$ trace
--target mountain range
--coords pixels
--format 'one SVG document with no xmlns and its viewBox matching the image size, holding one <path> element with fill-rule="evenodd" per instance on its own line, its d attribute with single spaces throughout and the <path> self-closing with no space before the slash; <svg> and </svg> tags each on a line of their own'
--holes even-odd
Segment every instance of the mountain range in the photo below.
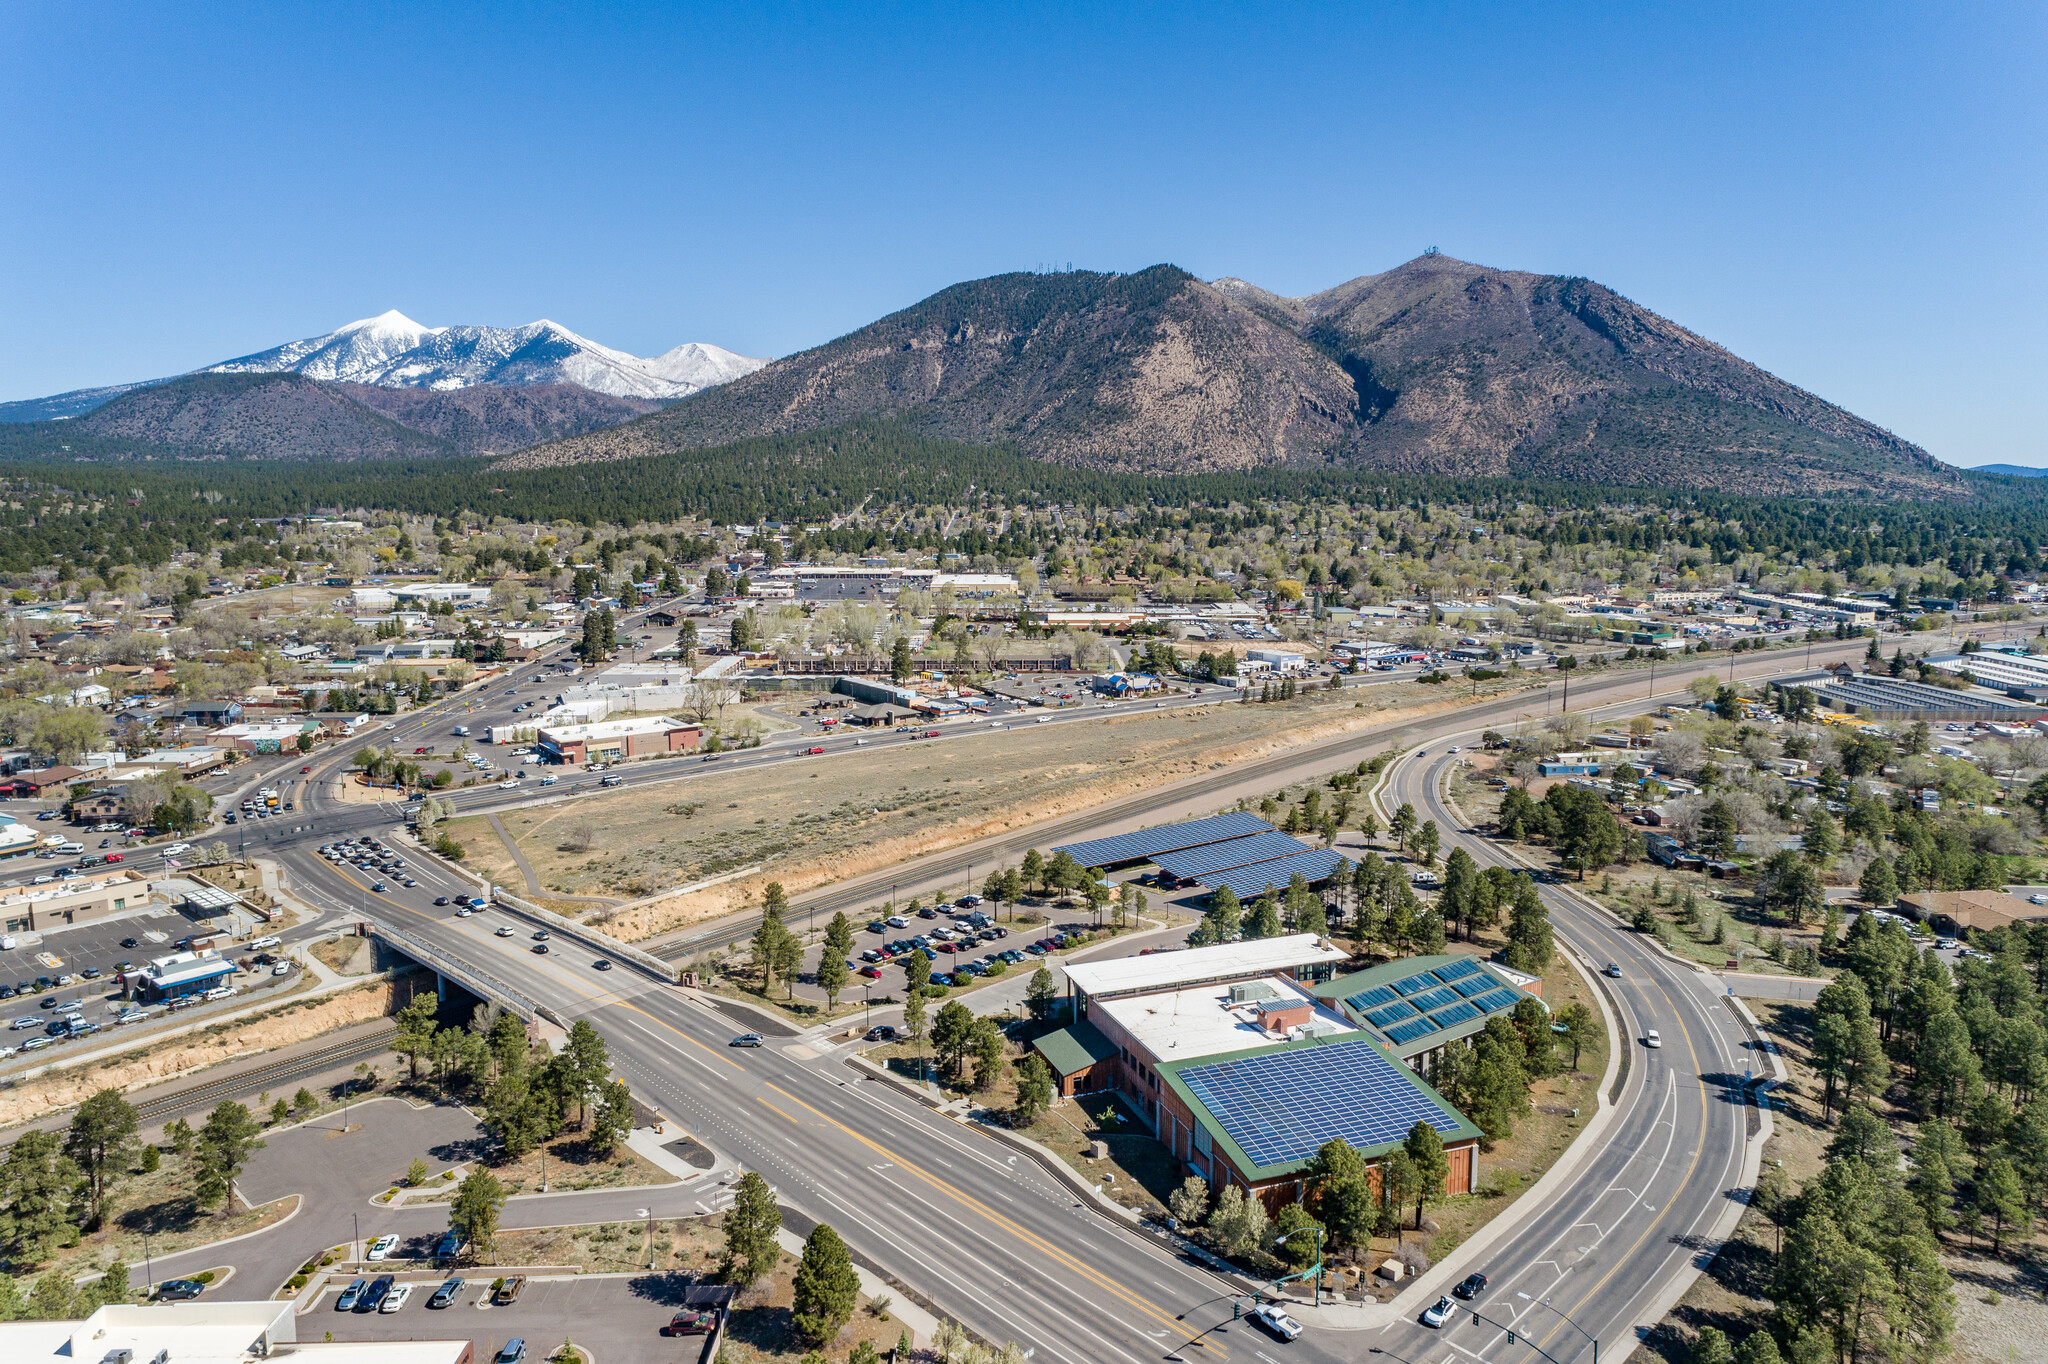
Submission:
<svg viewBox="0 0 2048 1364">
<path fill-rule="evenodd" d="M 1589 279 L 1494 269 L 1433 253 L 1309 296 L 1286 298 L 1234 277 L 1205 282 L 1169 264 L 1127 274 L 1009 274 L 958 284 L 863 328 L 632 421 L 515 453 L 501 467 L 534 467 L 633 458 L 886 415 L 935 436 L 1014 447 L 1041 460 L 1160 473 L 1339 464 L 1459 476 L 1506 476 L 1690 487 L 1756 494 L 1962 495 L 1967 484 L 1925 450 L 1803 390 Z"/>
<path fill-rule="evenodd" d="M 1271 468 L 1359 467 L 1458 477 L 1510 477 L 1775 495 L 1965 496 L 1972 485 L 1923 449 L 1778 377 L 1590 279 L 1489 268 L 1433 252 L 1318 293 L 1288 298 L 1233 276 L 1207 282 L 1165 263 L 1133 273 L 1015 273 L 959 283 L 835 340 L 769 363 L 697 343 L 644 359 L 598 345 L 545 320 L 517 328 L 426 327 L 394 312 L 178 377 L 1 405 L 0 454 L 18 458 L 140 455 L 356 459 L 490 453 L 507 469 L 626 460 L 885 418 L 917 432 L 1076 466 L 1160 474 Z"/>
<path fill-rule="evenodd" d="M 768 363 L 704 343 L 687 343 L 655 357 L 641 358 L 597 344 L 547 319 L 514 328 L 474 326 L 427 327 L 394 310 L 320 335 L 204 367 L 193 374 L 296 374 L 317 380 L 399 389 L 457 390 L 483 384 L 510 387 L 575 385 L 591 392 L 629 399 L 673 401 L 748 373 Z M 48 397 L 0 404 L 0 421 L 23 422 L 80 417 L 127 393 L 173 382 L 162 379 L 77 390 Z"/>
</svg>

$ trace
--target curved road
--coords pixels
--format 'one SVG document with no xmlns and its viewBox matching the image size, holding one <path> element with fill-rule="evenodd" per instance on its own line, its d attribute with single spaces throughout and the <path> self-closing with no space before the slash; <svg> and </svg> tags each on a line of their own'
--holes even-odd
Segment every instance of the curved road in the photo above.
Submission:
<svg viewBox="0 0 2048 1364">
<path fill-rule="evenodd" d="M 587 951 L 558 940 L 546 956 L 531 951 L 531 926 L 498 911 L 459 921 L 429 901 L 472 887 L 429 857 L 412 859 L 420 887 L 373 893 L 364 875 L 320 858 L 316 845 L 356 832 L 398 833 L 397 807 L 336 801 L 333 780 L 348 761 L 341 751 L 319 761 L 298 794 L 303 810 L 251 829 L 286 871 L 293 893 L 338 920 L 364 909 L 571 1017 L 590 1017 L 609 1038 L 617 1065 L 636 1090 L 702 1139 L 770 1179 L 787 1205 L 839 1227 L 857 1254 L 988 1339 L 1016 1339 L 1043 1358 L 1080 1364 L 1163 1359 L 1357 1359 L 1371 1343 L 1416 1364 L 1450 1357 L 1533 1358 L 1467 1321 L 1440 1335 L 1406 1321 L 1366 1335 L 1318 1328 L 1287 1346 L 1230 1317 L 1230 1298 L 1243 1287 L 1178 1257 L 1171 1245 L 1109 1220 L 1025 1156 L 844 1065 L 833 1044 L 794 1037 L 751 1051 L 726 1046 L 735 1024 L 713 1007 L 629 967 L 599 972 Z M 1614 985 L 1626 1034 L 1657 1027 L 1667 1044 L 1658 1054 L 1635 1049 L 1615 1121 L 1565 1188 L 1492 1249 L 1485 1269 L 1496 1281 L 1481 1312 L 1535 1314 L 1524 1330 L 1568 1364 L 1584 1343 L 1560 1321 L 1547 1336 L 1540 1321 L 1559 1308 L 1614 1349 L 1668 1287 L 1739 1183 L 1743 1111 L 1719 1080 L 1742 1069 L 1738 1031 L 1697 988 L 1553 887 L 1545 888 L 1559 932 L 1593 958 L 1623 962 L 1626 978 Z M 1501 723 L 1542 704 L 1528 693 L 1286 752 L 820 892 L 798 906 L 871 902 L 893 880 L 903 892 L 958 883 L 963 873 L 1082 832 L 1099 835 L 1209 811 L 1291 781 L 1340 770 L 1367 756 Z M 1455 818 L 1435 805 L 1435 766 L 1405 758 L 1394 770 L 1395 791 L 1455 831 Z M 1573 701 L 1643 705 L 1647 677 L 1627 672 L 1574 686 Z M 403 721 L 381 738 L 402 746 L 449 722 L 445 705 Z M 527 794 L 474 789 L 456 798 L 465 813 L 520 804 Z M 700 765 L 660 764 L 628 780 L 689 781 Z M 792 760 L 766 748 L 719 761 L 717 767 Z M 1783 654 L 1738 661 L 1738 677 L 1778 670 Z M 701 942 L 746 931 L 734 917 L 691 937 Z M 1860 653 L 1861 643 L 1815 649 L 1815 661 Z M 1452 831 L 1479 856 L 1495 857 L 1485 841 Z M 858 761 L 859 749 L 847 743 L 823 760 Z M 1659 670 L 1665 691 L 1692 669 Z M 972 742 L 973 730 L 958 726 L 946 741 Z"/>
</svg>

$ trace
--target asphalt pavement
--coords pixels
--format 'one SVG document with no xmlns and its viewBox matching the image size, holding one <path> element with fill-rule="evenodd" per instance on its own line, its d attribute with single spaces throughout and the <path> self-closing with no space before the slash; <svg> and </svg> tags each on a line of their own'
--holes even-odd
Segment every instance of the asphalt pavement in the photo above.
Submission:
<svg viewBox="0 0 2048 1364">
<path fill-rule="evenodd" d="M 300 814 L 249 830 L 250 852 L 277 860 L 296 895 L 336 922 L 369 905 L 377 916 L 571 1016 L 596 1022 L 633 1089 L 711 1147 L 765 1175 L 792 1209 L 839 1228 L 860 1255 L 888 1271 L 904 1289 L 992 1340 L 1016 1339 L 1044 1359 L 1082 1361 L 1188 1359 L 1358 1358 L 1368 1340 L 1320 1327 L 1285 1347 L 1230 1314 L 1239 1285 L 1181 1257 L 1173 1245 L 1106 1217 L 1026 1156 L 853 1069 L 837 1052 L 797 1036 L 744 1052 L 725 1045 L 737 1029 L 728 1015 L 628 965 L 599 973 L 583 949 L 535 954 L 522 924 L 502 939 L 503 911 L 459 920 L 430 901 L 469 885 L 426 859 L 411 856 L 422 886 L 375 895 L 354 868 L 330 866 L 314 849 L 351 832 L 397 833 L 399 805 L 336 802 L 331 780 L 355 746 L 344 744 L 299 785 Z M 1601 1336 L 1610 1355 L 1694 1258 L 1711 1252 L 1709 1229 L 1739 1200 L 1744 1112 L 1737 1092 L 1748 1041 L 1704 977 L 1661 960 L 1554 888 L 1546 888 L 1560 933 L 1595 959 L 1622 961 L 1627 978 L 1611 983 L 1631 1054 L 1616 1121 L 1573 1181 L 1489 1251 L 1490 1301 L 1566 1364 L 1584 1347 L 1557 1312 Z M 903 896 L 949 887 L 1032 846 L 1165 822 L 1342 768 L 1379 751 L 1429 744 L 1533 712 L 1543 698 L 1527 693 L 1287 751 L 1015 834 L 934 855 L 800 899 L 796 909 L 872 904 L 888 882 Z M 1487 1356 L 1501 1336 L 1465 1321 L 1444 1335 L 1396 1324 L 1369 1339 L 1417 1364 L 1445 1353 Z M 1574 708 L 1644 698 L 1643 673 L 1611 673 L 1573 685 Z M 399 720 L 383 741 L 401 745 L 453 723 L 443 707 Z M 529 801 L 532 785 L 518 793 L 474 788 L 453 797 L 465 812 Z M 671 761 L 628 766 L 628 782 L 687 780 L 701 765 Z M 1409 759 L 1394 779 L 1421 782 L 1403 797 L 1436 809 L 1423 762 Z M 770 746 L 717 760 L 722 768 L 791 760 Z M 1735 663 L 1738 677 L 1781 671 L 1785 658 L 1765 655 Z M 705 941 L 749 928 L 737 918 L 706 929 Z M 857 745 L 831 746 L 825 760 L 858 761 Z M 1664 1035 L 1655 1053 L 1635 1042 L 1650 1027 Z M 1089 707 L 1054 720 L 1084 724 L 1102 713 Z M 1818 646 L 1815 663 L 1861 648 Z M 972 726 L 955 724 L 946 741 L 972 742 Z M 481 698 L 485 707 L 505 704 L 501 682 Z M 1472 840 L 1475 856 L 1499 857 L 1483 840 Z M 1688 670 L 1663 671 L 1664 692 Z"/>
</svg>

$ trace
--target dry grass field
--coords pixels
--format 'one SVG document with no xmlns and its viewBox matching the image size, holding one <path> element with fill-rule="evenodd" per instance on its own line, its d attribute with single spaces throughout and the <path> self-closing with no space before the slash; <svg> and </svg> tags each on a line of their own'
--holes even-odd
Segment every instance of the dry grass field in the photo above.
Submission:
<svg viewBox="0 0 2048 1364">
<path fill-rule="evenodd" d="M 952 729 L 937 742 L 879 733 L 859 755 L 806 760 L 587 797 L 501 817 L 550 894 L 637 897 L 758 865 L 758 874 L 623 913 L 610 927 L 624 938 L 641 938 L 732 909 L 772 878 L 793 893 L 1103 802 L 1304 743 L 1468 701 L 1467 693 L 1446 699 L 1442 688 L 1404 684 L 1306 696 L 1293 702 L 1125 713 L 1084 724 L 1017 724 L 998 732 Z M 466 819 L 452 825 L 477 872 L 510 884 L 522 884 L 515 865 L 486 820 Z M 1522 678 L 1482 686 L 1482 693 L 1527 685 Z"/>
</svg>

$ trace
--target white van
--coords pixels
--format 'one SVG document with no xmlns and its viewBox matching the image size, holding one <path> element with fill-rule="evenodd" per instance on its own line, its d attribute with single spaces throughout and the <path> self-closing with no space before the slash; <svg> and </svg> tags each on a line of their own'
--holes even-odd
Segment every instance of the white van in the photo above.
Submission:
<svg viewBox="0 0 2048 1364">
<path fill-rule="evenodd" d="M 469 727 L 462 725 L 458 725 L 452 731 L 453 735 L 459 737 L 466 737 L 469 733 Z"/>
<path fill-rule="evenodd" d="M 56 846 L 59 853 L 65 855 L 79 855 L 85 852 L 83 845 L 77 842 L 65 841 Z"/>
</svg>

